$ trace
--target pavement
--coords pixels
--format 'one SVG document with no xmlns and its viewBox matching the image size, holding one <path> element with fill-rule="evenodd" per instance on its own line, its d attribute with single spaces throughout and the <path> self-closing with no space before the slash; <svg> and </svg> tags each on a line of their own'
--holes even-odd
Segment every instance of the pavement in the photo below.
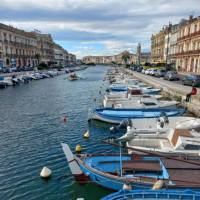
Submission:
<svg viewBox="0 0 200 200">
<path fill-rule="evenodd" d="M 21 71 L 23 72 L 18 72 L 4 73 L 0 73 L 0 76 L 7 77 L 12 77 L 14 75 L 24 75 L 32 73 L 34 73 L 34 71 Z"/>
<path fill-rule="evenodd" d="M 132 71 L 128 69 L 125 69 L 125 73 L 126 72 L 130 74 L 134 76 L 133 77 L 156 88 L 161 88 L 164 95 L 170 96 L 173 98 L 180 97 L 182 98 L 182 102 L 181 103 L 183 107 L 187 107 L 188 111 L 192 113 L 197 116 L 200 116 L 200 90 L 198 87 L 197 90 L 197 95 L 192 96 L 190 102 L 186 103 L 184 100 L 186 96 L 186 94 L 190 93 L 192 88 L 193 87 L 189 86 L 182 85 L 181 81 L 172 81 L 164 80 L 163 78 L 151 77 L 153 76 L 143 74 L 138 72 Z"/>
<path fill-rule="evenodd" d="M 171 89 L 175 91 L 176 91 L 182 95 L 186 95 L 187 93 L 191 92 L 192 87 L 190 86 L 188 86 L 182 85 L 181 79 L 186 75 L 180 74 L 179 73 L 180 80 L 178 81 L 171 81 L 165 80 L 163 77 L 159 78 L 148 75 L 143 74 L 135 71 L 128 70 L 128 72 L 132 74 L 135 77 L 139 79 L 156 87 L 159 88 L 170 90 Z M 200 93 L 200 88 L 197 88 L 197 95 L 199 95 Z"/>
</svg>

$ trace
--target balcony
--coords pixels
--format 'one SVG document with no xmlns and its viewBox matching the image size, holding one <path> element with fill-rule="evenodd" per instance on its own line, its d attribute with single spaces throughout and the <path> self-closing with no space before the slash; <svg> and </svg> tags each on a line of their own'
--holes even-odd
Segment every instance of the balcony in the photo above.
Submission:
<svg viewBox="0 0 200 200">
<path fill-rule="evenodd" d="M 195 55 L 199 55 L 200 54 L 200 50 L 192 50 L 188 51 L 183 52 L 185 51 L 183 51 L 179 53 L 176 53 L 176 56 L 184 56 Z"/>
<path fill-rule="evenodd" d="M 182 41 L 183 40 L 190 39 L 192 37 L 200 36 L 200 31 L 199 31 L 192 33 L 178 38 L 177 41 Z"/>
</svg>

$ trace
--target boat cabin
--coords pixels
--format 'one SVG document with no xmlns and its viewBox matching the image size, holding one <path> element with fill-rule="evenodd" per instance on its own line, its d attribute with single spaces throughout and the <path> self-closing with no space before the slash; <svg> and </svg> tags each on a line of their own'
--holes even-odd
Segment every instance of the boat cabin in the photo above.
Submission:
<svg viewBox="0 0 200 200">
<path fill-rule="evenodd" d="M 178 149 L 193 150 L 200 150 L 200 134 L 196 133 L 198 132 L 188 130 L 186 129 L 172 129 L 169 134 L 168 137 L 170 143 L 174 149 Z"/>
</svg>

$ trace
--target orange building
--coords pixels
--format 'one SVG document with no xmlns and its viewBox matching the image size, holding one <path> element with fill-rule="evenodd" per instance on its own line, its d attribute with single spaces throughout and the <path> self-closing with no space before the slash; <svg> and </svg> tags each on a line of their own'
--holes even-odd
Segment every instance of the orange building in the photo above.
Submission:
<svg viewBox="0 0 200 200">
<path fill-rule="evenodd" d="M 200 74 L 200 17 L 194 18 L 191 15 L 189 19 L 190 20 L 186 20 L 181 23 L 178 35 L 177 44 L 176 62 L 176 66 L 177 70 L 185 72 L 197 73 Z"/>
</svg>

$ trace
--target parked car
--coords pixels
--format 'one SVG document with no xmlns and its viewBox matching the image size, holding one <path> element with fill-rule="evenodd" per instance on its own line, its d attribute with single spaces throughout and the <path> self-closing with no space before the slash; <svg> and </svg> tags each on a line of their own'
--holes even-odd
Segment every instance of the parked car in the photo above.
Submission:
<svg viewBox="0 0 200 200">
<path fill-rule="evenodd" d="M 199 86 L 200 86 L 200 75 L 189 75 L 185 76 L 182 80 L 182 84 L 184 85 Z"/>
<path fill-rule="evenodd" d="M 176 71 L 168 71 L 164 77 L 164 79 L 171 81 L 175 80 L 179 80 L 179 77 Z"/>
<path fill-rule="evenodd" d="M 142 72 L 144 75 L 146 70 L 144 69 L 143 69 Z"/>
<path fill-rule="evenodd" d="M 149 75 L 150 71 L 150 69 L 147 69 L 145 72 L 146 75 Z"/>
<path fill-rule="evenodd" d="M 132 71 L 136 71 L 137 70 L 137 66 L 133 66 L 130 68 Z"/>
<path fill-rule="evenodd" d="M 158 77 L 164 77 L 166 74 L 166 70 L 164 69 L 159 69 L 155 72 L 155 76 Z"/>
<path fill-rule="evenodd" d="M 157 71 L 157 69 L 152 69 L 150 73 L 150 75 L 155 76 L 155 74 Z"/>
<path fill-rule="evenodd" d="M 137 71 L 136 69 L 137 72 L 142 72 L 143 68 L 141 67 L 137 67 Z"/>
<path fill-rule="evenodd" d="M 7 67 L 3 67 L 5 68 L 2 68 L 2 72 L 5 73 L 11 73 L 12 72 L 11 68 Z"/>
<path fill-rule="evenodd" d="M 12 67 L 10 68 L 12 72 L 17 72 L 17 67 Z"/>
</svg>

